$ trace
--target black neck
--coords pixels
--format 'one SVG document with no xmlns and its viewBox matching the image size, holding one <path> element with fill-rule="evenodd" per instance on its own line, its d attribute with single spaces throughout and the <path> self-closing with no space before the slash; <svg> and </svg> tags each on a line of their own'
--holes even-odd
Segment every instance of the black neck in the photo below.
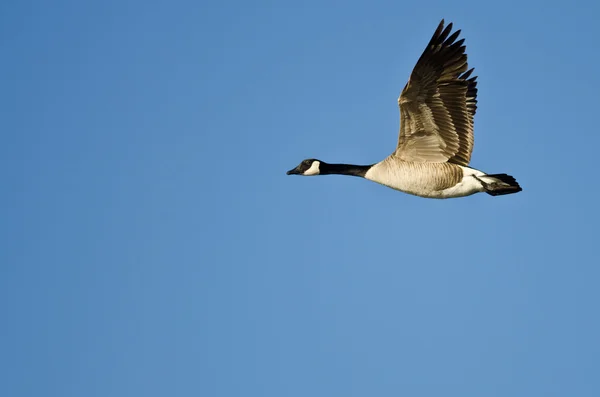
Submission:
<svg viewBox="0 0 600 397">
<path fill-rule="evenodd" d="M 330 164 L 321 162 L 320 167 L 320 175 L 324 175 L 335 174 L 356 176 L 360 177 L 364 177 L 366 173 L 373 165 L 362 165 L 340 164 Z"/>
</svg>

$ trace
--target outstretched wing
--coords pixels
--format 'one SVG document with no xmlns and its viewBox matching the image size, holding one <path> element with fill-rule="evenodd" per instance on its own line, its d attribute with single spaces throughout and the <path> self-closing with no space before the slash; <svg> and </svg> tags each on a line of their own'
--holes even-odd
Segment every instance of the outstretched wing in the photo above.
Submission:
<svg viewBox="0 0 600 397">
<path fill-rule="evenodd" d="M 398 144 L 395 155 L 404 160 L 418 162 L 449 162 L 460 165 L 468 165 L 474 144 L 473 129 L 473 119 L 477 105 L 476 77 L 469 77 L 474 69 L 468 70 L 467 58 L 463 39 L 456 41 L 460 33 L 459 29 L 451 35 L 452 22 L 445 28 L 442 20 L 411 74 L 410 78 L 398 100 L 400 109 L 401 123 Z"/>
</svg>

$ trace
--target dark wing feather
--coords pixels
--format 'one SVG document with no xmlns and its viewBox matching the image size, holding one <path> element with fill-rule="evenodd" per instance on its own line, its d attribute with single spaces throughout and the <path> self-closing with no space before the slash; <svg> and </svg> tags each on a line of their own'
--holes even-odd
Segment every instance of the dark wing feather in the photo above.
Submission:
<svg viewBox="0 0 600 397">
<path fill-rule="evenodd" d="M 401 123 L 398 145 L 395 155 L 404 160 L 419 162 L 449 162 L 465 166 L 469 163 L 473 146 L 473 117 L 476 111 L 477 99 L 476 77 L 469 77 L 474 69 L 468 70 L 467 57 L 465 53 L 464 39 L 456 41 L 460 33 L 459 29 L 451 35 L 452 27 L 451 22 L 444 30 L 444 21 L 442 20 L 411 74 L 410 78 L 398 100 L 400 109 Z"/>
</svg>

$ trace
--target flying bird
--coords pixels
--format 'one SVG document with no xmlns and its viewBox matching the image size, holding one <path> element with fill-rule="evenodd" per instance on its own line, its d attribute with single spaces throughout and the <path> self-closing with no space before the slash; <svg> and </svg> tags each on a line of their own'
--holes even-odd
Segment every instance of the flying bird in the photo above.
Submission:
<svg viewBox="0 0 600 397">
<path fill-rule="evenodd" d="M 332 164 L 316 159 L 306 159 L 286 174 L 308 176 L 337 174 L 361 177 L 400 191 L 421 197 L 442 199 L 468 196 L 480 192 L 485 192 L 493 196 L 516 193 L 522 190 L 515 178 L 506 174 L 488 174 L 468 166 L 474 144 L 473 127 L 477 104 L 477 77 L 471 77 L 473 69 L 468 69 L 467 57 L 463 39 L 458 40 L 460 29 L 451 34 L 452 22 L 445 27 L 443 19 L 418 61 L 398 99 L 400 111 L 400 128 L 397 146 L 394 152 L 382 161 L 369 165 Z"/>
</svg>

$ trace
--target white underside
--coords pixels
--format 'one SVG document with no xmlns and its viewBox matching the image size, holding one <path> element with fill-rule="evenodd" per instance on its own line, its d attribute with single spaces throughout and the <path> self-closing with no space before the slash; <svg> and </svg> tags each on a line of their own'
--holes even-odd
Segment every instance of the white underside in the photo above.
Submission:
<svg viewBox="0 0 600 397">
<path fill-rule="evenodd" d="M 438 198 L 451 198 L 468 196 L 476 193 L 486 191 L 480 181 L 475 178 L 485 176 L 485 173 L 471 168 L 461 166 L 464 173 L 462 180 L 457 185 L 434 193 L 431 197 Z"/>
<path fill-rule="evenodd" d="M 407 170 L 384 161 L 375 165 L 365 174 L 365 178 L 375 182 L 403 192 L 423 197 L 444 199 L 449 198 L 462 197 L 485 191 L 482 184 L 477 178 L 487 181 L 483 172 L 472 168 L 460 166 L 464 174 L 462 180 L 457 184 L 451 187 L 440 190 L 436 190 L 432 188 L 432 184 L 428 182 L 428 178 L 433 178 L 436 171 L 429 172 L 423 169 L 423 174 L 414 170 Z"/>
</svg>

